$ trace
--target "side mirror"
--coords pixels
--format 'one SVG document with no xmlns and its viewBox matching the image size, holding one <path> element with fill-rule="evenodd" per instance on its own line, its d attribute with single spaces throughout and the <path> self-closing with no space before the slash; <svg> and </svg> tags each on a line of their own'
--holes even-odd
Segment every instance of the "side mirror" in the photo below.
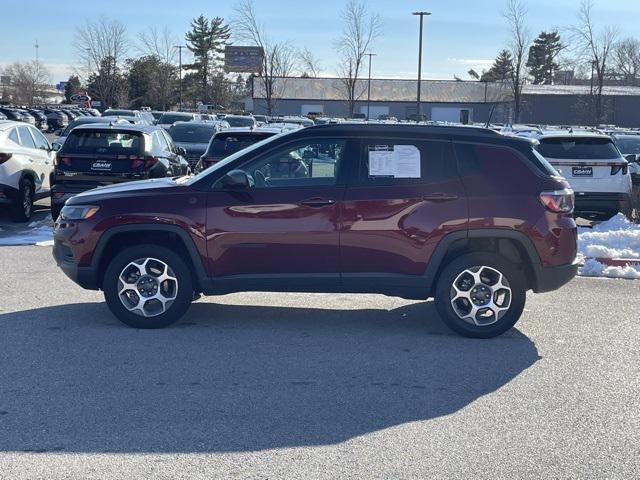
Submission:
<svg viewBox="0 0 640 480">
<path fill-rule="evenodd" d="M 638 162 L 638 156 L 634 154 L 628 154 L 630 155 L 626 155 L 625 158 L 629 163 L 634 163 Z"/>
<path fill-rule="evenodd" d="M 57 152 L 61 150 L 62 146 L 61 144 L 57 143 L 53 143 L 51 146 L 51 151 Z"/>
<path fill-rule="evenodd" d="M 226 189 L 246 189 L 250 187 L 250 183 L 248 175 L 244 171 L 240 170 L 232 170 L 225 175 L 221 180 L 221 186 Z"/>
<path fill-rule="evenodd" d="M 185 148 L 183 147 L 177 147 L 177 151 L 179 155 L 184 156 L 188 155 L 187 154 L 187 152 Z"/>
</svg>

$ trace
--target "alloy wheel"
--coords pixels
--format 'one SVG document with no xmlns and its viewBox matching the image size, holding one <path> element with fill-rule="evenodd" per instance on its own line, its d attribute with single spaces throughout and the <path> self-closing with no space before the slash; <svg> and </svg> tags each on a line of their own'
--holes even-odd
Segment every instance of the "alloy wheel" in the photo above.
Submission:
<svg viewBox="0 0 640 480">
<path fill-rule="evenodd" d="M 512 295 L 510 284 L 504 275 L 495 268 L 486 266 L 475 266 L 465 270 L 456 277 L 450 289 L 450 299 L 453 310 L 460 319 L 475 326 L 487 326 L 498 322 L 508 311 L 511 305 Z"/>
<path fill-rule="evenodd" d="M 118 278 L 118 295 L 123 306 L 132 313 L 145 317 L 154 317 L 165 313 L 177 298 L 178 290 L 178 281 L 174 272 L 168 264 L 155 258 L 142 258 L 133 261 L 124 267 Z"/>
</svg>

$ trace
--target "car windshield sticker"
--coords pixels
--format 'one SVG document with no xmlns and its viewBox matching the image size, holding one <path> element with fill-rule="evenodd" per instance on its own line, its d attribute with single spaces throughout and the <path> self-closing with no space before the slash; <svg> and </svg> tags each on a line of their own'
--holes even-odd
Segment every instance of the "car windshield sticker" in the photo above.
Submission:
<svg viewBox="0 0 640 480">
<path fill-rule="evenodd" d="M 377 145 L 369 148 L 369 177 L 415 178 L 421 178 L 421 161 L 419 149 L 413 145 Z"/>
</svg>

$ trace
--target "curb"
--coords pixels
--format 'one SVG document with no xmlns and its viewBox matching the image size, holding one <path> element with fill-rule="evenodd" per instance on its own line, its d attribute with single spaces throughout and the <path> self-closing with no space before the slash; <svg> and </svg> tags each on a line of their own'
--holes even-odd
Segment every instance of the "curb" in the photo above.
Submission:
<svg viewBox="0 0 640 480">
<path fill-rule="evenodd" d="M 636 266 L 640 266 L 640 259 L 625 259 L 619 258 L 615 259 L 599 257 L 586 257 L 585 260 L 594 260 L 600 263 L 608 266 L 619 267 Z"/>
</svg>

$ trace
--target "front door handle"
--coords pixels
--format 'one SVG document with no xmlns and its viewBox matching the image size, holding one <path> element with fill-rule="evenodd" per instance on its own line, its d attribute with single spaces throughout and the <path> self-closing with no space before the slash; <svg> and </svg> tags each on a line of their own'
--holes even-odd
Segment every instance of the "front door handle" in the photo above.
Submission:
<svg viewBox="0 0 640 480">
<path fill-rule="evenodd" d="M 422 197 L 424 201 L 435 202 L 444 202 L 457 200 L 459 197 L 455 195 L 450 195 L 443 193 L 435 193 L 433 194 L 427 195 Z"/>
<path fill-rule="evenodd" d="M 314 208 L 319 208 L 324 206 L 328 206 L 332 205 L 336 203 L 336 201 L 331 199 L 313 198 L 311 199 L 305 200 L 300 203 L 303 205 L 308 206 Z"/>
</svg>

